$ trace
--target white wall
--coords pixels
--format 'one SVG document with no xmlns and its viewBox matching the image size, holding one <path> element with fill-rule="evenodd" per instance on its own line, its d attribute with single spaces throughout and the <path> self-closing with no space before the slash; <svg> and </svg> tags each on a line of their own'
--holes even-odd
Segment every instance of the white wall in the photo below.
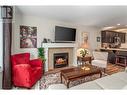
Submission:
<svg viewBox="0 0 127 95">
<path fill-rule="evenodd" d="M 79 26 L 78 29 L 79 29 L 78 34 L 78 43 L 76 44 L 80 45 L 82 41 L 81 42 L 81 38 L 82 34 L 81 36 L 82 32 L 86 32 L 88 35 L 89 48 L 91 51 L 96 49 L 99 48 L 99 44 L 100 46 L 99 41 L 98 43 L 96 37 L 101 36 L 98 34 L 100 30 L 101 29 L 95 26 Z"/>
<path fill-rule="evenodd" d="M 37 47 L 40 47 L 41 45 L 42 40 L 43 42 L 43 38 L 48 38 L 52 40 L 53 42 L 54 40 L 54 36 L 55 38 L 54 31 L 56 25 L 75 28 L 77 29 L 77 38 L 76 36 L 77 41 L 76 42 L 78 47 L 80 44 L 81 32 L 88 32 L 88 33 L 90 37 L 89 38 L 89 42 L 91 43 L 90 47 L 91 45 L 90 49 L 94 50 L 97 46 L 96 39 L 96 35 L 99 29 L 97 27 L 89 26 L 85 26 L 77 25 L 73 23 L 65 22 L 56 20 L 48 19 L 42 17 L 28 16 L 20 14 L 18 11 L 16 11 L 14 23 L 13 40 L 13 45 L 12 54 L 23 52 L 30 52 L 32 57 L 30 58 L 36 58 L 37 56 L 37 49 L 35 48 L 24 49 L 20 49 L 20 34 L 19 36 L 20 30 L 19 31 L 20 25 L 33 26 L 37 27 Z"/>
<path fill-rule="evenodd" d="M 1 19 L 0 20 L 0 90 L 2 87 L 2 78 L 3 64 L 3 34 L 2 23 L 2 19 Z M 1 6 L 0 8 L 0 14 L 1 14 Z M 1 15 L 0 15 L 0 19 L 1 17 Z"/>
</svg>

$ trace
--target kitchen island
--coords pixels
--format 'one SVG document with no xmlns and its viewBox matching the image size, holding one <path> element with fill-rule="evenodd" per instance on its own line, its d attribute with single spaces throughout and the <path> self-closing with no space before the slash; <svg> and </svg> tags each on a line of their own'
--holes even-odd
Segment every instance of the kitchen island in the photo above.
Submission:
<svg viewBox="0 0 127 95">
<path fill-rule="evenodd" d="M 108 53 L 108 62 L 111 63 L 115 64 L 115 60 L 117 59 L 115 59 L 117 55 L 126 56 L 127 56 L 127 48 L 100 48 L 101 51 L 107 51 Z"/>
</svg>

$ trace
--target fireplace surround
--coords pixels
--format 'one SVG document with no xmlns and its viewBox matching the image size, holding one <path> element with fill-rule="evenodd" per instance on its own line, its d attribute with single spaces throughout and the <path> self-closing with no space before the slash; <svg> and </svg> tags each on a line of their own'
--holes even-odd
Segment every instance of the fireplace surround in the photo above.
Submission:
<svg viewBox="0 0 127 95">
<path fill-rule="evenodd" d="M 68 53 L 68 66 L 77 66 L 77 62 L 76 51 L 77 50 L 76 45 L 75 43 L 43 43 L 42 47 L 44 47 L 45 53 L 45 59 L 46 57 L 45 66 L 45 71 L 53 70 L 54 68 L 54 53 Z"/>
</svg>

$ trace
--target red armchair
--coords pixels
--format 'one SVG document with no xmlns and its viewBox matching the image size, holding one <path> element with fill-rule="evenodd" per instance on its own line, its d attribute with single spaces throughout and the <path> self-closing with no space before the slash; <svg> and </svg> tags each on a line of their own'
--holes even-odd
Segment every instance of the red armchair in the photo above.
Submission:
<svg viewBox="0 0 127 95">
<path fill-rule="evenodd" d="M 28 53 L 21 53 L 23 54 L 18 54 L 12 55 L 11 60 L 12 58 L 12 79 L 14 86 L 18 86 L 22 87 L 31 88 L 41 77 L 43 73 L 43 67 L 42 69 L 43 65 L 42 60 L 37 59 L 31 60 L 30 59 L 30 54 Z"/>
</svg>

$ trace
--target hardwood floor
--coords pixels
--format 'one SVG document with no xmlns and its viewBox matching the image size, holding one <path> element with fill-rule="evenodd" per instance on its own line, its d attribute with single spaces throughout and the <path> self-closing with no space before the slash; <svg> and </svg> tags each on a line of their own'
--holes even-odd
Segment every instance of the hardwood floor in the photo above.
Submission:
<svg viewBox="0 0 127 95">
<path fill-rule="evenodd" d="M 110 75 L 118 72 L 124 71 L 125 67 L 118 65 L 109 63 L 106 69 L 106 74 Z"/>
</svg>

